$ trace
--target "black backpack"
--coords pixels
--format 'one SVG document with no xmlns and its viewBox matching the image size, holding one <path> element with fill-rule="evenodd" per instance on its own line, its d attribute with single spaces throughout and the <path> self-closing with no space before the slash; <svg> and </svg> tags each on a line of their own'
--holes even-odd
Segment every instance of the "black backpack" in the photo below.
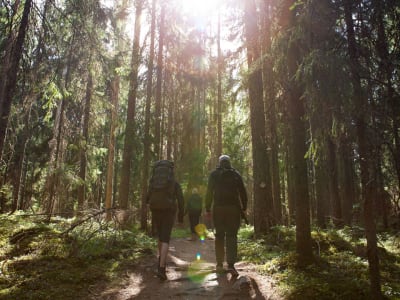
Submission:
<svg viewBox="0 0 400 300">
<path fill-rule="evenodd" d="M 231 168 L 218 168 L 218 175 L 216 183 L 216 193 L 219 200 L 220 204 L 229 205 L 238 204 L 238 191 L 239 181 L 238 174 L 235 169 Z"/>
<path fill-rule="evenodd" d="M 151 209 L 164 209 L 173 208 L 175 205 L 175 201 L 173 196 L 175 189 L 174 166 L 174 162 L 167 160 L 161 160 L 153 163 L 153 169 L 152 174 L 149 185 L 150 193 L 149 203 Z"/>
</svg>

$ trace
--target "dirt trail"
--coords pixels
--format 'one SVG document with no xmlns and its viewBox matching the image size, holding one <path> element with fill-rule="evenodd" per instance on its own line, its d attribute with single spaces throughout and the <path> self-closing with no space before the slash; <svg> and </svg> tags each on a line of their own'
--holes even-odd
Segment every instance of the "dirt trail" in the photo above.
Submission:
<svg viewBox="0 0 400 300">
<path fill-rule="evenodd" d="M 138 263 L 135 267 L 128 271 L 118 286 L 107 289 L 100 294 L 94 295 L 93 299 L 112 300 L 143 299 L 237 299 L 260 299 L 281 300 L 274 287 L 274 283 L 270 278 L 257 274 L 253 265 L 240 262 L 235 265 L 240 275 L 237 279 L 233 279 L 230 274 L 216 275 L 215 270 L 215 262 L 214 241 L 208 239 L 204 241 L 190 241 L 180 238 L 171 240 L 169 256 L 167 262 L 167 281 L 162 282 L 155 276 L 156 264 L 156 257 L 151 257 Z"/>
</svg>

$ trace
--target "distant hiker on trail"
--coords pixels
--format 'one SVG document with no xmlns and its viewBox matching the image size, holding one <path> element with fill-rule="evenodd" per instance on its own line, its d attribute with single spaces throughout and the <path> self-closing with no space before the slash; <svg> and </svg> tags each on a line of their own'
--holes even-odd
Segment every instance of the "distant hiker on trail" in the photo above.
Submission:
<svg viewBox="0 0 400 300">
<path fill-rule="evenodd" d="M 221 155 L 219 158 L 219 165 L 216 170 L 212 171 L 209 177 L 206 198 L 206 208 L 207 216 L 210 217 L 211 205 L 213 205 L 213 220 L 215 228 L 215 234 L 216 270 L 217 273 L 224 273 L 223 263 L 225 256 L 225 240 L 226 242 L 226 261 L 228 265 L 227 271 L 237 278 L 238 273 L 234 266 L 237 260 L 237 234 L 240 226 L 241 218 L 241 214 L 245 214 L 248 200 L 245 187 L 241 176 L 236 170 L 231 167 L 230 158 L 228 155 Z"/>
<path fill-rule="evenodd" d="M 190 224 L 191 236 L 189 240 L 193 241 L 197 240 L 197 234 L 195 228 L 199 223 L 199 221 L 202 211 L 202 199 L 198 192 L 197 188 L 193 188 L 190 196 L 187 202 L 185 211 L 188 213 L 189 220 Z"/>
<path fill-rule="evenodd" d="M 175 180 L 174 173 L 174 163 L 167 160 L 161 160 L 153 163 L 153 170 L 149 185 L 149 190 L 147 196 L 147 202 L 152 212 L 152 216 L 158 237 L 158 265 L 157 276 L 162 280 L 166 280 L 166 261 L 168 253 L 170 237 L 175 218 L 178 209 L 178 222 L 183 224 L 183 218 L 184 200 L 182 190 L 180 184 Z"/>
</svg>

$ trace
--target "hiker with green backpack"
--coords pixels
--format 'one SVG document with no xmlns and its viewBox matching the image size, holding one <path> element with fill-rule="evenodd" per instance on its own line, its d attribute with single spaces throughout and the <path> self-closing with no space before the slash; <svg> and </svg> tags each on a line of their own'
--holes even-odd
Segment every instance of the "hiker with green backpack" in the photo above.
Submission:
<svg viewBox="0 0 400 300">
<path fill-rule="evenodd" d="M 190 226 L 191 233 L 191 237 L 187 240 L 194 241 L 198 240 L 198 234 L 196 231 L 196 227 L 199 223 L 200 218 L 202 211 L 202 205 L 203 207 L 202 199 L 198 192 L 198 188 L 194 188 L 193 187 L 192 192 L 187 201 L 186 207 L 185 210 L 188 214 Z"/>
<path fill-rule="evenodd" d="M 206 198 L 206 216 L 211 219 L 211 205 L 213 212 L 213 219 L 215 230 L 215 248 L 217 265 L 216 266 L 216 273 L 225 273 L 223 266 L 225 255 L 225 246 L 226 248 L 226 261 L 228 265 L 227 272 L 231 273 L 234 278 L 239 275 L 234 266 L 237 259 L 237 236 L 240 225 L 241 219 L 245 214 L 248 199 L 245 187 L 241 175 L 235 169 L 231 167 L 230 158 L 228 155 L 221 155 L 219 158 L 219 165 L 215 170 L 211 172 L 208 182 Z"/>
<path fill-rule="evenodd" d="M 175 180 L 174 173 L 174 162 L 167 160 L 161 160 L 154 163 L 152 174 L 149 185 L 149 190 L 147 196 L 147 203 L 152 213 L 152 217 L 156 230 L 158 238 L 158 261 L 157 276 L 162 280 L 166 280 L 166 261 L 168 254 L 170 237 L 176 216 L 176 212 L 178 211 L 178 222 L 183 224 L 184 206 L 184 200 L 182 190 L 180 184 Z"/>
</svg>

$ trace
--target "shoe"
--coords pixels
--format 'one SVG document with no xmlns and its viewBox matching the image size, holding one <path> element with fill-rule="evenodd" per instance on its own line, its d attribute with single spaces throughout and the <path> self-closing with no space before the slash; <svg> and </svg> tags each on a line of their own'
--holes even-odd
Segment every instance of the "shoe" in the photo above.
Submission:
<svg viewBox="0 0 400 300">
<path fill-rule="evenodd" d="M 234 276 L 235 278 L 239 276 L 239 274 L 237 270 L 235 269 L 234 265 L 228 265 L 228 267 L 227 272 L 231 274 L 233 278 Z"/>
<path fill-rule="evenodd" d="M 157 277 L 161 280 L 163 281 L 167 280 L 166 272 L 166 268 L 164 267 L 158 267 Z"/>
<path fill-rule="evenodd" d="M 216 273 L 219 274 L 223 274 L 225 271 L 222 264 L 217 264 L 216 267 Z"/>
<path fill-rule="evenodd" d="M 191 237 L 187 238 L 188 241 L 196 241 L 197 240 L 197 236 L 194 234 L 192 234 Z"/>
</svg>

